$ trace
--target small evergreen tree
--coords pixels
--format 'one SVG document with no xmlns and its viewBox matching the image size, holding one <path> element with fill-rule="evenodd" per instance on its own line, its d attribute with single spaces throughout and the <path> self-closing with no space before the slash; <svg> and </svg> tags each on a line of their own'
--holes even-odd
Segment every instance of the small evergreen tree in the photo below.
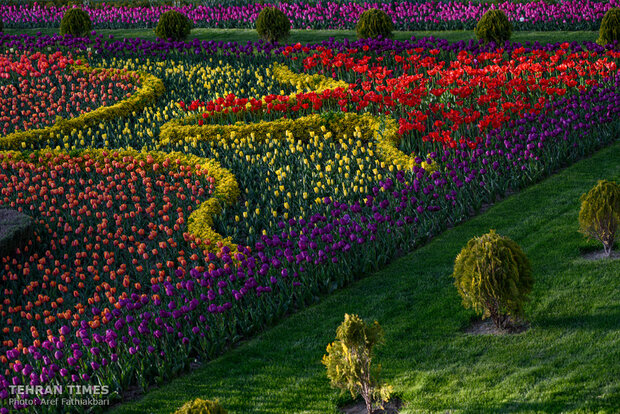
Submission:
<svg viewBox="0 0 620 414">
<path fill-rule="evenodd" d="M 503 11 L 495 9 L 493 9 L 486 12 L 479 21 L 476 26 L 475 31 L 477 38 L 488 42 L 503 43 L 511 38 L 512 30 L 512 25 Z"/>
<path fill-rule="evenodd" d="M 185 40 L 191 32 L 192 22 L 184 15 L 174 10 L 169 10 L 162 14 L 154 31 L 157 37 L 161 39 L 171 39 L 176 41 Z"/>
<path fill-rule="evenodd" d="M 178 410 L 173 414 L 227 414 L 227 411 L 216 401 L 205 400 L 199 398 L 185 404 Z"/>
<path fill-rule="evenodd" d="M 368 413 L 371 414 L 375 406 L 380 405 L 385 401 L 389 400 L 392 391 L 392 387 L 379 381 L 380 366 L 376 367 L 371 366 L 374 347 L 383 342 L 383 331 L 379 324 L 375 321 L 373 325 L 368 325 L 357 315 L 345 314 L 345 320 L 337 329 L 336 341 L 327 346 L 327 354 L 323 356 L 322 363 L 327 367 L 327 375 L 333 387 L 349 391 L 354 399 L 358 394 L 364 399 Z"/>
<path fill-rule="evenodd" d="M 274 7 L 264 7 L 261 11 L 256 21 L 256 29 L 259 36 L 263 39 L 269 42 L 276 42 L 287 38 L 290 33 L 291 23 L 287 16 L 280 10 Z"/>
<path fill-rule="evenodd" d="M 364 11 L 361 15 L 356 26 L 356 31 L 358 38 L 362 39 L 371 38 L 377 38 L 381 36 L 384 38 L 392 38 L 393 24 L 392 20 L 384 11 L 372 8 Z"/>
<path fill-rule="evenodd" d="M 69 34 L 75 36 L 83 36 L 92 30 L 92 23 L 88 14 L 80 8 L 71 8 L 65 12 L 60 24 L 60 34 L 62 35 Z"/>
<path fill-rule="evenodd" d="M 611 8 L 607 11 L 602 20 L 599 31 L 599 37 L 596 42 L 601 45 L 605 45 L 616 41 L 620 42 L 620 8 L 616 7 L 615 8 Z"/>
<path fill-rule="evenodd" d="M 616 182 L 612 182 L 605 180 L 601 180 L 587 193 L 582 195 L 581 199 L 581 207 L 579 215 L 580 232 L 589 237 L 600 241 L 603 245 L 606 255 L 610 256 L 620 224 L 620 186 Z"/>
<path fill-rule="evenodd" d="M 519 246 L 509 238 L 500 236 L 492 230 L 488 234 L 471 239 L 456 257 L 453 275 L 457 289 L 463 299 L 463 303 L 466 308 L 472 308 L 478 313 L 482 313 L 484 318 L 491 317 L 498 328 L 505 329 L 510 328 L 508 316 L 521 316 L 523 312 L 523 305 L 532 288 L 533 282 L 531 268 L 529 261 Z"/>
</svg>

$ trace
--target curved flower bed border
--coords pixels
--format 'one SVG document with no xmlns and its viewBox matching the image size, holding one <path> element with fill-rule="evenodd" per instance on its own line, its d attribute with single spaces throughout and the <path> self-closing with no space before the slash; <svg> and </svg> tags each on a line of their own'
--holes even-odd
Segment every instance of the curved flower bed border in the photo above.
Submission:
<svg viewBox="0 0 620 414">
<path fill-rule="evenodd" d="M 181 161 L 181 165 L 198 166 L 208 169 L 216 180 L 217 184 L 214 196 L 205 202 L 191 214 L 188 220 L 188 231 L 206 246 L 219 243 L 227 245 L 232 249 L 236 247 L 230 239 L 225 239 L 212 229 L 214 216 L 220 213 L 223 206 L 232 204 L 239 197 L 239 190 L 238 185 L 233 175 L 214 160 L 174 152 L 166 153 L 156 151 L 146 153 L 133 150 L 120 150 L 120 156 L 133 156 L 162 158 L 165 165 L 167 159 Z M 122 117 L 144 108 L 164 93 L 164 83 L 158 78 L 145 72 L 138 72 L 141 82 L 141 87 L 130 97 L 112 105 L 103 107 L 68 120 L 62 119 L 57 120 L 54 125 L 47 128 L 16 132 L 0 138 L 0 148 L 9 149 L 25 148 L 28 143 L 39 141 L 73 129 L 79 129 L 106 120 Z M 112 70 L 122 72 L 118 69 L 94 68 L 82 65 L 74 66 L 87 73 Z M 107 154 L 105 150 L 83 150 L 97 156 L 107 156 L 98 152 L 102 151 Z"/>
<path fill-rule="evenodd" d="M 368 114 L 361 115 L 350 113 L 344 113 L 344 122 L 339 119 L 327 119 L 319 114 L 314 114 L 296 119 L 281 119 L 248 124 L 240 122 L 233 125 L 186 125 L 199 119 L 199 115 L 195 114 L 168 122 L 161 127 L 159 144 L 164 145 L 185 140 L 212 141 L 233 139 L 237 136 L 251 136 L 255 139 L 260 140 L 266 139 L 268 134 L 275 136 L 284 135 L 287 131 L 291 132 L 296 136 L 301 136 L 306 131 L 313 128 L 318 129 L 325 125 L 338 134 L 353 135 L 359 126 L 362 134 L 361 138 L 367 140 L 376 139 L 382 160 L 400 169 L 411 169 L 417 164 L 412 156 L 407 155 L 398 148 L 400 141 L 397 122 L 393 119 L 388 117 L 378 117 Z M 337 81 L 318 74 L 297 74 L 290 70 L 287 66 L 275 63 L 273 70 L 274 77 L 280 82 L 295 85 L 299 88 L 307 88 L 316 93 L 322 93 L 330 90 L 348 88 L 349 84 L 343 81 Z M 420 164 L 427 171 L 432 170 L 432 166 L 425 161 Z M 296 94 L 290 94 L 289 104 L 294 104 L 296 100 Z M 261 101 L 265 102 L 266 97 L 261 97 Z M 355 125 L 355 129 L 350 128 Z"/>
<path fill-rule="evenodd" d="M 328 292 L 351 281 L 355 276 L 374 268 L 392 258 L 397 247 L 411 246 L 444 229 L 447 223 L 460 221 L 470 216 L 468 192 L 484 195 L 475 199 L 479 203 L 493 200 L 495 194 L 503 194 L 501 185 L 492 182 L 485 188 L 483 179 L 473 175 L 468 179 L 472 166 L 479 170 L 490 155 L 507 166 L 505 182 L 517 188 L 527 185 L 563 165 L 614 141 L 618 131 L 619 91 L 620 79 L 616 78 L 609 87 L 593 89 L 547 104 L 541 113 L 510 122 L 506 129 L 489 131 L 488 143 L 497 142 L 488 149 L 446 151 L 444 157 L 454 156 L 449 165 L 457 176 L 451 181 L 448 172 L 439 170 L 430 176 L 420 171 L 412 185 L 406 184 L 402 173 L 396 176 L 397 183 L 388 180 L 373 190 L 376 200 L 370 196 L 365 204 L 344 205 L 327 198 L 323 202 L 333 207 L 324 215 L 313 215 L 307 223 L 285 222 L 282 233 L 267 235 L 251 250 L 241 246 L 233 259 L 225 245 L 220 255 L 210 254 L 209 258 L 217 266 L 202 274 L 197 271 L 190 272 L 190 278 L 176 284 L 153 285 L 152 293 L 162 292 L 162 299 L 136 294 L 119 302 L 119 308 L 106 314 L 110 321 L 108 327 L 95 330 L 87 325 L 74 329 L 64 326 L 58 329 L 63 341 L 53 334 L 38 348 L 31 347 L 27 350 L 38 357 L 22 356 L 24 348 L 8 351 L 6 357 L 14 372 L 6 377 L 0 376 L 0 397 L 5 403 L 10 380 L 28 381 L 28 373 L 44 384 L 65 373 L 54 358 L 54 351 L 60 342 L 79 354 L 78 364 L 69 374 L 85 381 L 109 381 L 120 391 L 137 382 L 141 386 L 163 381 L 189 367 L 189 360 L 197 354 L 211 358 L 222 352 L 227 346 L 253 334 L 291 310 L 291 306 L 304 306 L 312 302 L 318 294 Z M 522 153 L 530 144 L 542 151 L 540 168 L 522 172 L 512 157 Z M 407 204 L 405 214 L 421 226 L 411 229 L 399 223 L 391 213 L 400 205 L 397 190 L 406 190 L 406 195 L 416 195 Z M 358 240 L 339 244 L 337 261 L 330 261 L 322 249 L 332 244 L 332 240 L 323 241 L 322 236 L 338 235 L 341 228 Z M 139 347 L 119 340 L 131 332 L 141 332 L 143 342 Z M 435 203 L 424 190 L 430 182 L 444 189 Z M 294 248 L 298 241 L 305 246 L 286 253 L 283 259 L 277 252 L 287 247 Z M 241 275 L 227 264 L 240 259 Z M 462 193 L 450 193 L 454 185 L 464 188 Z M 89 367 L 87 363 L 101 361 L 101 367 Z M 307 246 L 312 239 L 316 232 L 316 244 Z M 252 301 L 251 293 L 256 293 L 259 299 Z M 454 210 L 441 208 L 452 205 Z"/>
<path fill-rule="evenodd" d="M 164 91 L 164 83 L 158 78 L 145 72 L 138 72 L 141 82 L 141 86 L 133 95 L 128 98 L 109 106 L 101 107 L 95 110 L 67 120 L 60 118 L 50 127 L 16 132 L 0 138 L 0 148 L 9 149 L 25 148 L 28 143 L 35 142 L 53 137 L 57 134 L 75 129 L 80 129 L 105 120 L 121 117 L 142 109 L 162 95 Z M 76 68 L 87 73 L 102 71 L 114 71 L 123 72 L 119 69 L 92 68 L 82 65 L 77 65 Z"/>
<path fill-rule="evenodd" d="M 77 156 L 88 154 L 92 159 L 101 160 L 105 158 L 121 159 L 129 156 L 141 161 L 155 162 L 161 165 L 164 169 L 181 165 L 207 170 L 216 181 L 215 191 L 211 197 L 200 205 L 188 218 L 188 231 L 196 237 L 196 241 L 208 246 L 219 244 L 223 245 L 234 246 L 230 240 L 224 238 L 212 230 L 213 216 L 219 214 L 222 208 L 235 202 L 239 196 L 239 188 L 233 174 L 228 170 L 224 168 L 215 160 L 203 158 L 190 154 L 184 154 L 179 152 L 139 151 L 132 149 L 87 149 L 67 152 L 63 150 L 42 149 L 37 152 L 54 154 L 67 153 Z M 8 151 L 0 151 L 0 154 L 8 155 L 14 159 L 22 159 L 27 160 L 30 153 L 10 150 Z"/>
</svg>

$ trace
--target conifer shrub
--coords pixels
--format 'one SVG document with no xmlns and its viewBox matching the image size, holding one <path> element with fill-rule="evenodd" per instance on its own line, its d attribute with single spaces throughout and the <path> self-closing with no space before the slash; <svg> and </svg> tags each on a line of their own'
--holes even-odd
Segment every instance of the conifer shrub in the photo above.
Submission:
<svg viewBox="0 0 620 414">
<path fill-rule="evenodd" d="M 384 11 L 372 8 L 363 12 L 360 17 L 356 26 L 357 37 L 361 39 L 372 38 L 377 38 L 381 36 L 384 38 L 392 38 L 393 36 L 392 32 L 394 28 L 392 20 Z"/>
<path fill-rule="evenodd" d="M 192 26 L 192 22 L 184 15 L 174 10 L 170 10 L 165 12 L 161 15 L 157 25 L 154 30 L 157 37 L 161 39 L 170 39 L 177 41 L 185 40 L 191 32 Z"/>
<path fill-rule="evenodd" d="M 71 8 L 65 12 L 60 24 L 60 34 L 62 35 L 69 34 L 75 36 L 83 36 L 89 33 L 92 29 L 92 23 L 88 14 L 80 8 Z"/>
<path fill-rule="evenodd" d="M 337 329 L 336 340 L 327 346 L 327 354 L 323 356 L 322 363 L 327 367 L 327 374 L 332 386 L 350 392 L 353 399 L 359 395 L 364 399 L 368 413 L 372 413 L 374 408 L 389 400 L 392 391 L 392 387 L 383 383 L 379 380 L 380 366 L 371 366 L 374 347 L 383 342 L 384 333 L 377 321 L 370 326 L 357 315 L 346 314 L 343 322 Z"/>
<path fill-rule="evenodd" d="M 509 329 L 513 326 L 510 317 L 516 318 L 523 316 L 523 306 L 532 288 L 533 282 L 531 268 L 529 261 L 519 246 L 509 238 L 499 235 L 492 229 L 488 234 L 471 239 L 456 257 L 453 275 L 456 286 L 466 308 L 473 308 L 476 313 L 482 313 L 483 318 L 491 317 L 496 326 L 501 329 Z"/>
<path fill-rule="evenodd" d="M 512 25 L 503 11 L 495 9 L 493 9 L 486 12 L 479 21 L 476 26 L 475 31 L 476 37 L 486 42 L 490 42 L 492 41 L 498 44 L 503 43 L 511 38 L 512 30 Z"/>
<path fill-rule="evenodd" d="M 227 411 L 216 401 L 205 400 L 198 398 L 198 399 L 188 402 L 173 414 L 227 414 Z"/>
<path fill-rule="evenodd" d="M 610 256 L 620 225 L 620 185 L 613 181 L 601 180 L 589 192 L 581 196 L 581 207 L 579 215 L 580 232 L 590 238 L 599 240 L 603 245 L 606 256 Z"/>
<path fill-rule="evenodd" d="M 599 37 L 596 42 L 601 45 L 605 45 L 616 41 L 620 42 L 620 8 L 616 7 L 608 10 L 604 16 L 601 23 L 599 31 Z"/>
<path fill-rule="evenodd" d="M 280 10 L 274 7 L 266 7 L 261 10 L 256 21 L 256 30 L 261 39 L 270 42 L 280 41 L 287 38 L 290 33 L 291 23 L 287 16 Z"/>
</svg>

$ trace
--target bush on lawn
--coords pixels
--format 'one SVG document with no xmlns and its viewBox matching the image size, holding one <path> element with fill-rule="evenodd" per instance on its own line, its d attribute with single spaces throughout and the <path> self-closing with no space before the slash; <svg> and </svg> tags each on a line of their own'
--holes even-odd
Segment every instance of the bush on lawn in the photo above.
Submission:
<svg viewBox="0 0 620 414">
<path fill-rule="evenodd" d="M 60 34 L 62 35 L 69 34 L 75 36 L 84 36 L 92 30 L 92 23 L 88 14 L 80 8 L 73 8 L 66 11 L 60 23 Z"/>
<path fill-rule="evenodd" d="M 392 20 L 384 11 L 372 8 L 364 11 L 360 17 L 356 26 L 357 37 L 361 39 L 370 38 L 377 38 L 381 36 L 384 38 L 392 38 L 393 24 Z"/>
<path fill-rule="evenodd" d="M 492 230 L 487 234 L 471 239 L 456 257 L 453 275 L 457 289 L 463 299 L 463 303 L 466 308 L 472 308 L 478 313 L 482 313 L 483 318 L 491 317 L 498 328 L 503 329 L 511 328 L 509 316 L 515 317 L 523 315 L 523 305 L 532 288 L 533 282 L 531 268 L 529 261 L 519 246 L 509 238 L 500 236 Z"/>
<path fill-rule="evenodd" d="M 371 367 L 374 346 L 383 342 L 383 331 L 376 320 L 373 325 L 368 325 L 357 315 L 345 314 L 345 320 L 337 329 L 336 341 L 327 346 L 327 355 L 323 356 L 322 363 L 327 367 L 327 375 L 333 386 L 350 392 L 353 398 L 360 394 L 365 402 L 368 413 L 372 413 L 373 407 L 382 405 L 384 401 L 388 401 L 393 388 L 379 381 L 380 366 Z"/>
<path fill-rule="evenodd" d="M 177 41 L 185 40 L 191 32 L 192 26 L 192 22 L 184 15 L 174 10 L 169 10 L 162 14 L 155 29 L 156 36 L 161 39 L 170 39 Z"/>
<path fill-rule="evenodd" d="M 198 398 L 198 399 L 188 402 L 173 414 L 227 414 L 227 411 L 216 401 L 205 400 Z"/>
<path fill-rule="evenodd" d="M 581 196 L 581 206 L 579 217 L 580 231 L 588 237 L 598 240 L 603 244 L 605 253 L 610 256 L 613 245 L 620 226 L 620 185 L 615 182 L 611 182 L 606 180 L 601 180 L 587 193 Z"/>
<path fill-rule="evenodd" d="M 620 8 L 612 8 L 607 11 L 602 20 L 599 31 L 599 37 L 597 43 L 601 45 L 605 45 L 616 41 L 620 42 Z"/>
<path fill-rule="evenodd" d="M 256 21 L 256 30 L 261 38 L 269 42 L 274 42 L 282 40 L 288 37 L 290 33 L 291 23 L 287 16 L 280 9 L 269 7 L 264 7 L 261 11 Z"/>
<path fill-rule="evenodd" d="M 486 12 L 479 21 L 476 26 L 475 31 L 476 37 L 488 43 L 492 41 L 498 44 L 503 43 L 511 38 L 512 30 L 512 25 L 506 16 L 503 11 L 494 9 Z"/>
</svg>

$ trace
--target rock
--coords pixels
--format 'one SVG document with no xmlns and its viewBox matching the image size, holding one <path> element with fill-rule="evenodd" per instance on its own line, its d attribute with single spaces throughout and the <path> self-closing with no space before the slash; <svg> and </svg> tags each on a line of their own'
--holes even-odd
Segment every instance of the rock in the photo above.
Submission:
<svg viewBox="0 0 620 414">
<path fill-rule="evenodd" d="M 34 222 L 32 218 L 13 209 L 0 209 L 0 257 L 10 256 L 14 254 L 17 248 L 21 248 L 25 246 L 32 237 L 34 233 Z"/>
</svg>

